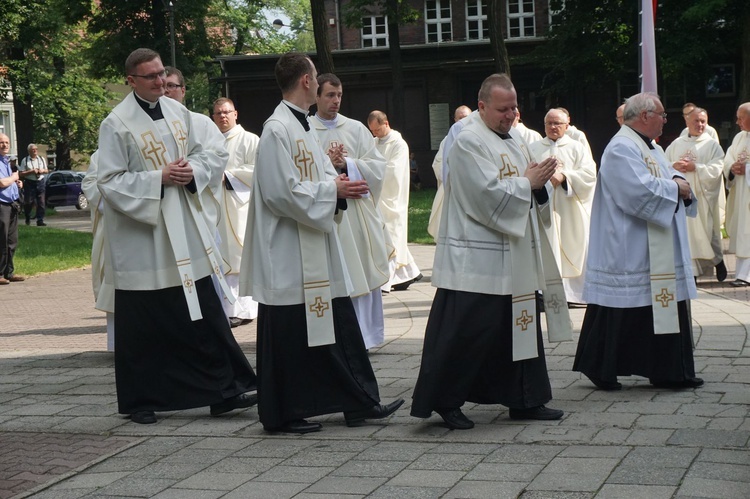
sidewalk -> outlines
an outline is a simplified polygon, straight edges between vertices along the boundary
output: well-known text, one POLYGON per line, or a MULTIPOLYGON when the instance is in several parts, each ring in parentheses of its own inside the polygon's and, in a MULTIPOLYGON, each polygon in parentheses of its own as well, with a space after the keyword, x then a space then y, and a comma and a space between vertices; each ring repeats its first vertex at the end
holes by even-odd
MULTIPOLYGON (((256 407, 216 419, 208 416, 208 408, 160 414, 158 425, 135 425, 117 414, 112 354, 106 352, 104 316, 93 309, 89 270, 75 270, 38 277, 0 288, 0 480, 0 498, 30 496, 44 498, 113 497, 201 498, 339 497, 410 498, 453 497, 589 498, 750 497, 750 343, 748 339, 750 303, 727 286, 709 288, 710 279, 702 279, 698 299, 692 302, 697 371, 707 382, 702 389, 679 391, 652 388, 642 377, 620 378, 625 388, 619 392, 600 392, 571 368, 584 310, 570 310, 576 330, 574 341, 545 346, 554 399, 549 405, 566 411, 563 420, 550 422, 522 422, 509 420, 506 407, 466 404, 463 409, 478 425, 471 431, 449 431, 437 415, 426 421, 409 417, 411 395, 419 368, 422 339, 434 291, 430 284, 433 246, 411 246, 425 279, 405 290, 384 295, 387 342, 370 354, 384 401, 403 396, 408 403, 385 423, 346 428, 341 413, 314 419, 323 422, 322 432, 301 436, 265 434, 257 420, 256 407)), ((234 330, 241 345, 255 367, 255 323, 234 330)))

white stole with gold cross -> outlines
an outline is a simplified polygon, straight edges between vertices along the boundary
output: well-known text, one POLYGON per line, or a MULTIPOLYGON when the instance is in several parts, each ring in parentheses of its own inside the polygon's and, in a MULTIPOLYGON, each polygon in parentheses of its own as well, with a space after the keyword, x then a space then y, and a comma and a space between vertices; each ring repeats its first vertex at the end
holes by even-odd
MULTIPOLYGON (((672 226, 663 227, 647 221, 650 268, 651 302, 652 301, 654 334, 672 334, 680 332, 677 308, 677 298, 674 253, 674 243, 672 226)), ((663 169, 642 138, 628 126, 622 126, 618 134, 628 138, 635 142, 643 155, 644 167, 656 178, 668 178, 669 173, 663 169)))
MULTIPOLYGON (((312 347, 326 345, 335 344, 335 338, 329 268, 328 269, 326 235, 319 230, 297 223, 302 261, 304 301, 306 318, 308 346, 312 347)), ((314 156, 305 139, 296 139, 292 144, 292 153, 294 162, 302 182, 319 182, 327 180, 324 165, 315 160, 314 156)), ((313 133, 308 132, 311 140, 315 140, 313 133)))
MULTIPOLYGON (((182 208, 180 201, 180 189, 176 186, 164 186, 164 194, 160 207, 175 258, 191 320, 196 321, 202 319, 202 315, 195 285, 195 276, 191 262, 183 218, 187 215, 182 208)), ((119 118, 123 127, 129 130, 137 144, 144 164, 148 170, 161 170, 173 160, 158 128, 152 119, 147 116, 135 101, 136 97, 131 93, 125 99, 132 99, 131 103, 117 106, 112 113, 119 118)), ((234 298, 224 278, 218 259, 219 252, 216 247, 215 241, 196 205, 198 198, 185 194, 186 204, 199 232, 206 255, 222 289, 230 301, 234 303, 234 298)), ((178 157, 187 157, 192 151, 188 150, 188 137, 189 129, 180 115, 173 111, 170 105, 161 105, 165 122, 175 141, 178 157)))

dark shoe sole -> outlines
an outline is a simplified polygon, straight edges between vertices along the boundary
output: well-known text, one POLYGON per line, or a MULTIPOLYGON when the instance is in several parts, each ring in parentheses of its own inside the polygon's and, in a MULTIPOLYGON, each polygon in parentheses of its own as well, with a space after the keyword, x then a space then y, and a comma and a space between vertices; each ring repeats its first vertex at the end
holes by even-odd
POLYGON ((130 419, 135 423, 140 424, 153 424, 157 422, 157 420, 154 411, 140 411, 130 415, 130 419))
POLYGON ((355 415, 354 417, 350 417, 346 418, 346 425, 349 427, 355 427, 361 425, 365 420, 370 419, 382 419, 388 417, 394 413, 404 404, 404 399, 399 399, 386 406, 387 410, 381 414, 377 414, 355 415))
POLYGON ((243 409, 255 406, 258 402, 257 394, 249 394, 244 398, 239 400, 231 399, 225 401, 221 403, 212 405, 210 411, 211 416, 218 416, 237 409, 243 409))

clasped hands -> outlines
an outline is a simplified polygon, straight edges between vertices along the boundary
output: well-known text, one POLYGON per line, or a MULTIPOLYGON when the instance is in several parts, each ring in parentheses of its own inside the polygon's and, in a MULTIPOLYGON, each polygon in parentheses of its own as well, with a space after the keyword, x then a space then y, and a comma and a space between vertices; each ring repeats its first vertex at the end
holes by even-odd
MULTIPOLYGON (((538 163, 531 162, 524 173, 524 177, 528 178, 530 182, 532 190, 537 190, 542 188, 548 180, 549 182, 557 172, 558 163, 557 159, 553 157, 549 157, 538 163)), ((563 180, 559 180, 556 185, 553 180, 552 183, 555 186, 559 185, 563 180)), ((561 177, 563 175, 558 173, 561 177)))
POLYGON ((337 197, 341 199, 359 199, 369 192, 369 188, 366 180, 350 181, 347 175, 342 173, 334 179, 337 187, 337 197))
POLYGON ((167 185, 179 185, 184 186, 189 184, 193 179, 193 169, 185 158, 182 157, 172 162, 168 163, 162 171, 162 184, 167 185))
POLYGON ((691 172, 695 171, 696 167, 695 162, 691 160, 687 159, 682 159, 673 163, 673 168, 678 171, 682 173, 691 172))
POLYGON ((737 175, 745 175, 746 173, 746 164, 747 159, 742 159, 733 163, 730 170, 732 174, 737 175))

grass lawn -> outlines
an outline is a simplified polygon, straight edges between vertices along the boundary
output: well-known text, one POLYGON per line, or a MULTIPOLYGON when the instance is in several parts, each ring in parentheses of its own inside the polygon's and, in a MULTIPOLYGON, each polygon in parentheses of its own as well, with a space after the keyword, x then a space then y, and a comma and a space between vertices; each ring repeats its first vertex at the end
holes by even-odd
POLYGON ((417 191, 410 191, 410 197, 408 215, 408 242, 412 243, 427 244, 436 244, 427 231, 431 209, 436 190, 433 188, 424 188, 417 191))
POLYGON ((49 227, 42 228, 24 225, 22 218, 19 225, 19 241, 14 257, 15 272, 20 275, 29 276, 60 270, 83 267, 91 263, 92 234, 88 233, 49 227))

